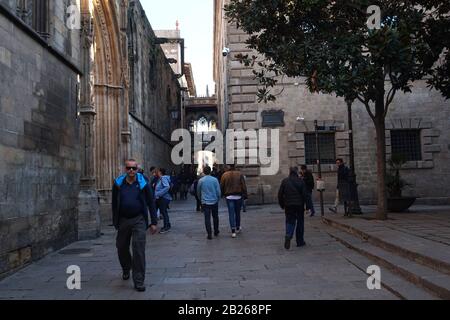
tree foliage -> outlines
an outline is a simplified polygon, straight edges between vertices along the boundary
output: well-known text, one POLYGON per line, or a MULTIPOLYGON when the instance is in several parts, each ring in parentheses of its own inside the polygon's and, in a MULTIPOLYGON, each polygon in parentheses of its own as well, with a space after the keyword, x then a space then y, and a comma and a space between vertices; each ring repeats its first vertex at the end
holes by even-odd
POLYGON ((225 10, 228 19, 249 34, 248 47, 257 51, 262 57, 238 54, 237 58, 246 65, 254 67, 254 74, 262 86, 258 92, 259 101, 276 100, 270 89, 278 83, 280 74, 292 77, 305 77, 309 91, 336 95, 350 101, 359 100, 366 108, 375 125, 377 141, 378 203, 377 218, 386 220, 386 170, 385 117, 397 92, 410 92, 414 81, 425 79, 429 87, 440 91, 446 98, 450 98, 450 0, 444 0, 250 0, 230 0, 225 10), (368 8, 374 5, 380 8, 380 25, 370 29, 368 8))
POLYGON ((409 92, 413 81, 426 78, 430 87, 438 88, 448 99, 450 95, 450 54, 448 50, 450 35, 450 2, 446 0, 439 1, 425 0, 412 1, 324 0, 232 0, 225 8, 227 17, 250 35, 247 44, 253 49, 264 55, 267 60, 259 63, 256 56, 242 55, 238 56, 243 63, 254 66, 258 64, 257 76, 264 88, 260 93, 264 93, 266 99, 273 100, 268 89, 276 84, 276 75, 283 74, 293 77, 304 76, 311 91, 315 92, 332 93, 342 97, 358 99, 367 106, 379 98, 381 85, 384 89, 384 80, 388 79, 392 85, 385 98, 385 114, 389 105, 397 91, 409 92), (367 24, 368 17, 367 8, 371 5, 378 5, 381 9, 381 29, 369 30, 367 24), (441 56, 442 65, 435 66, 441 56))

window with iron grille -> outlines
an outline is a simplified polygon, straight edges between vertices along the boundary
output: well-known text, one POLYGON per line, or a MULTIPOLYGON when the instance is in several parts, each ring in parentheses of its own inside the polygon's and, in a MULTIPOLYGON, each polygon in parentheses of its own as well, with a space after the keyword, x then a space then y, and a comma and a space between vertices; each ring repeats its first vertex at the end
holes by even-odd
POLYGON ((420 130, 409 129, 405 130, 391 130, 391 144, 392 154, 401 154, 406 161, 418 161, 422 160, 421 147, 420 134, 420 130))
MULTIPOLYGON (((334 164, 336 159, 335 146, 335 133, 319 133, 319 138, 320 156, 321 164, 334 164)), ((316 134, 314 133, 305 133, 305 161, 307 165, 312 165, 317 163, 317 161, 316 134)))

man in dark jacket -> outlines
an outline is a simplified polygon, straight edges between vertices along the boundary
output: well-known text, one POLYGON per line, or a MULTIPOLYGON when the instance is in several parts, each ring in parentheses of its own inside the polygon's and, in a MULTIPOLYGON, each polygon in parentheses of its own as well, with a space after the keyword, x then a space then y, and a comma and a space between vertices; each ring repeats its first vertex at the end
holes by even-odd
POLYGON ((113 224, 117 231, 116 246, 117 247, 119 260, 123 270, 123 279, 127 281, 130 277, 130 272, 132 269, 135 289, 141 292, 145 291, 145 254, 146 232, 149 227, 148 209, 150 212, 151 221, 150 228, 152 234, 157 233, 157 222, 154 193, 147 180, 142 174, 137 173, 138 165, 135 160, 131 159, 126 161, 125 166, 126 174, 122 175, 115 180, 112 190, 112 202, 113 224), (130 246, 130 242, 132 242, 132 256, 129 250, 130 246))
POLYGON ((344 163, 343 159, 339 158, 340 159, 336 159, 337 173, 337 179, 336 196, 335 200, 334 207, 329 208, 330 212, 337 213, 339 204, 343 201, 344 207, 344 214, 348 216, 349 202, 351 201, 350 192, 350 187, 349 180, 350 170, 344 163))
POLYGON ((305 199, 307 198, 305 185, 299 176, 298 168, 293 166, 290 170, 289 177, 283 180, 279 189, 278 195, 278 199, 280 207, 285 210, 286 218, 286 226, 285 249, 289 250, 291 241, 295 230, 297 247, 305 246, 304 235, 304 213, 305 199))
POLYGON ((305 198, 306 204, 306 209, 310 211, 310 217, 312 217, 315 215, 315 211, 314 206, 312 199, 312 192, 314 188, 314 178, 312 172, 308 170, 306 165, 302 165, 301 168, 301 175, 303 179, 305 185, 306 191, 306 200, 305 198))

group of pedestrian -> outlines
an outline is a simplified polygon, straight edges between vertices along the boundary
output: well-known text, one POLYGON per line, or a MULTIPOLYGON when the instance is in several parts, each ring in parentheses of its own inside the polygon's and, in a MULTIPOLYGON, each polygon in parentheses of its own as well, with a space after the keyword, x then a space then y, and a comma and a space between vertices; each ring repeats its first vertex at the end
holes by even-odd
MULTIPOLYGON (((177 180, 170 176, 164 168, 151 168, 149 177, 145 176, 143 170, 134 159, 130 159, 125 162, 125 174, 120 176, 114 181, 112 191, 112 202, 113 224, 117 231, 116 245, 121 266, 123 271, 122 276, 124 280, 130 279, 131 270, 135 288, 139 292, 145 291, 145 256, 146 232, 149 228, 152 235, 157 232, 158 219, 157 212, 159 211, 164 221, 160 233, 164 234, 172 230, 168 210, 175 191, 180 192, 180 198, 185 199, 187 195, 186 186, 192 183, 198 204, 204 215, 207 239, 212 240, 213 236, 218 237, 220 233, 218 212, 220 199, 224 196, 227 204, 231 237, 235 239, 242 230, 241 221, 241 211, 248 196, 245 176, 232 165, 228 166, 225 172, 207 166, 203 168, 202 176, 193 178, 182 170, 177 180), (179 184, 180 188, 173 187, 175 183, 179 184), (132 247, 132 255, 130 251, 130 243, 132 247)), ((290 168, 288 177, 282 181, 278 193, 278 201, 280 206, 285 212, 286 230, 284 246, 288 251, 291 246, 291 241, 295 234, 297 246, 301 247, 306 245, 304 238, 304 212, 309 210, 310 216, 314 216, 315 212, 312 197, 312 192, 314 188, 314 178, 312 173, 304 164, 299 172, 297 167, 290 168)), ((342 160, 337 158, 338 174, 337 196, 335 207, 329 209, 336 212, 340 199, 346 208, 345 182, 349 175, 349 170, 344 164, 342 160)))
POLYGON ((197 196, 201 204, 202 210, 205 216, 205 225, 207 233, 207 239, 212 239, 211 215, 213 219, 214 229, 214 236, 219 236, 219 225, 218 208, 219 202, 222 196, 226 198, 228 210, 230 228, 232 238, 236 238, 237 234, 241 232, 241 212, 242 204, 247 198, 247 188, 244 176, 237 170, 234 165, 229 165, 227 171, 222 174, 217 171, 212 170, 209 166, 204 167, 203 172, 204 176, 200 178, 195 188, 197 196), (213 176, 214 172, 217 174, 213 176))

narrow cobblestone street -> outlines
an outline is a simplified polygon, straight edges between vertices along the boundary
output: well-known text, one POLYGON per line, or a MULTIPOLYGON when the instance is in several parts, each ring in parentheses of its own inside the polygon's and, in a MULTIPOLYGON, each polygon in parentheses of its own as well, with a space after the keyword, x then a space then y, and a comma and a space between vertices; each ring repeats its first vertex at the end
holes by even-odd
POLYGON ((115 251, 115 232, 112 227, 105 228, 103 237, 94 241, 77 242, 58 252, 53 253, 0 282, 0 299, 190 299, 269 299, 282 300, 305 299, 397 299, 388 290, 368 290, 366 284, 368 276, 351 262, 362 258, 329 236, 325 231, 329 227, 323 224, 319 217, 306 218, 305 234, 307 246, 303 248, 293 247, 289 252, 283 248, 284 216, 277 206, 249 207, 248 212, 243 214, 243 232, 234 240, 229 235, 227 213, 223 204, 220 211, 221 235, 210 241, 206 239, 202 214, 193 211, 195 205, 192 201, 182 202, 173 203, 171 210, 173 228, 171 233, 147 237, 147 292, 139 293, 134 290, 131 282, 121 281, 121 270, 115 251), (66 268, 71 265, 78 265, 81 269, 82 289, 71 291, 66 288, 66 268))

